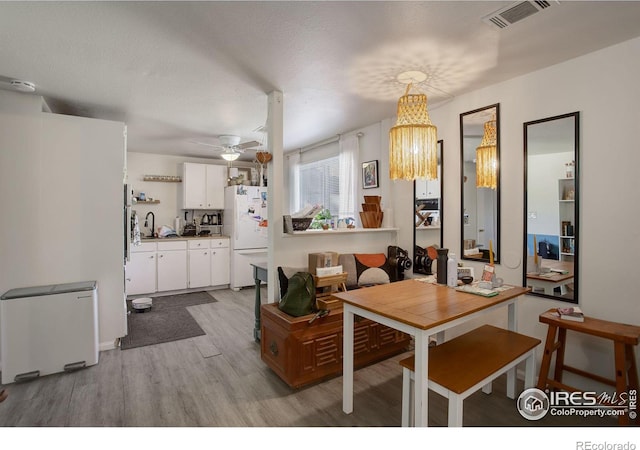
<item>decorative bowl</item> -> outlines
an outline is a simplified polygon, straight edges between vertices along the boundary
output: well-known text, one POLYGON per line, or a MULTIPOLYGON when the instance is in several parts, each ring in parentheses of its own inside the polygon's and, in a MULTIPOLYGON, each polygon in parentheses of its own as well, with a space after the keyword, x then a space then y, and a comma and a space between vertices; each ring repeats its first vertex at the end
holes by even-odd
POLYGON ((469 284, 473 281, 473 277, 467 275, 465 276, 460 277, 460 280, 465 284, 469 284))

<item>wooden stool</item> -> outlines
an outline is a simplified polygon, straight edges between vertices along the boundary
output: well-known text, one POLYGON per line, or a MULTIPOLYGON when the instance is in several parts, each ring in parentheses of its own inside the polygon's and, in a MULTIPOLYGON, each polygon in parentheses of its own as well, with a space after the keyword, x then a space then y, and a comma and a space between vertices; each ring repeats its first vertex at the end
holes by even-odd
MULTIPOLYGON (((618 395, 633 389, 638 390, 638 377, 634 351, 634 347, 640 342, 640 327, 592 318, 585 316, 584 322, 579 322, 561 319, 557 316, 556 309, 551 309, 539 315, 539 321, 548 325, 548 329, 537 388, 543 390, 548 387, 573 392, 580 392, 579 389, 567 385, 562 382, 563 371, 571 372, 580 376, 592 379, 602 383, 614 386, 618 395), (578 332, 606 339, 612 340, 614 345, 615 371, 615 379, 611 380, 564 364, 565 347, 567 330, 578 332), (550 363, 555 351, 555 367, 553 377, 549 377, 550 363), (558 337, 556 342, 556 332, 558 337)), ((626 414, 619 417, 619 425, 626 425, 630 424, 630 417, 626 414)))
MULTIPOLYGON (((535 349, 541 342, 540 340, 511 331, 488 325, 484 325, 467 333, 429 349, 428 376, 428 388, 448 399, 448 427, 462 427, 463 411, 463 400, 481 388, 486 394, 491 392, 491 382, 501 375, 514 368, 522 361, 526 361, 525 374, 525 389, 533 386, 535 374, 535 349)), ((412 390, 415 368, 414 355, 399 362, 403 369, 402 414, 402 426, 408 426, 411 422, 410 418, 412 390)))

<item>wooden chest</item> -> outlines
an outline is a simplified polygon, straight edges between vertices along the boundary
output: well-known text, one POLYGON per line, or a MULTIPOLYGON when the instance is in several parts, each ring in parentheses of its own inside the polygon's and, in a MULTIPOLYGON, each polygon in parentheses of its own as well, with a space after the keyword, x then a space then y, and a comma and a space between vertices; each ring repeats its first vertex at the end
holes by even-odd
MULTIPOLYGON (((296 388, 340 375, 342 371, 342 338, 343 312, 342 308, 331 310, 327 316, 317 319, 310 325, 309 321, 314 315, 293 317, 279 310, 276 303, 261 306, 261 359, 291 387, 296 388)), ((354 364, 356 368, 384 359, 407 350, 411 336, 364 318, 356 317, 354 332, 354 364)))

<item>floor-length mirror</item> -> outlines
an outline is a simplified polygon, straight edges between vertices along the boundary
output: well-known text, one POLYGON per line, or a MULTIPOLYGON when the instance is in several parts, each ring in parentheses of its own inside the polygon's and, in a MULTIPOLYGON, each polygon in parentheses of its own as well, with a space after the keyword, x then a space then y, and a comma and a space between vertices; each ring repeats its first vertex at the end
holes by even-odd
POLYGON ((500 125, 499 103, 460 114, 461 165, 461 203, 462 207, 461 224, 462 247, 460 251, 461 259, 498 263, 500 259, 500 125))
POLYGON ((531 287, 533 294, 574 303, 578 303, 577 280, 579 229, 578 213, 579 187, 578 178, 579 134, 579 112, 566 114, 524 123, 524 147, 525 151, 524 198, 524 262, 523 285, 531 287))
POLYGON ((420 179, 414 181, 414 260, 413 269, 414 273, 424 274, 428 275, 432 274, 431 264, 437 255, 435 249, 442 247, 443 236, 442 232, 443 214, 442 192, 443 188, 443 141, 439 139, 437 150, 438 165, 437 170, 437 179, 432 180, 420 179))

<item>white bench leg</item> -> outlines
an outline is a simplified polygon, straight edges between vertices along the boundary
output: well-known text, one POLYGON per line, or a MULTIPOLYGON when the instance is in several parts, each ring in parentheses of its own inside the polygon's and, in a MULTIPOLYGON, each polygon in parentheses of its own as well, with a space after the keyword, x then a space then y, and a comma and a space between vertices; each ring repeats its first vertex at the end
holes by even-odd
POLYGON ((529 388, 534 387, 535 383, 536 370, 535 351, 531 350, 528 356, 525 361, 525 375, 524 390, 529 388))
POLYGON ((492 382, 490 382, 482 387, 482 392, 488 395, 492 393, 492 382))
POLYGON ((408 369, 403 367, 403 373, 402 396, 402 418, 401 423, 402 427, 406 427, 410 426, 410 422, 411 400, 413 396, 412 394, 411 377, 411 371, 408 369))
POLYGON ((516 383, 516 367, 514 367, 507 371, 507 397, 511 399, 515 399, 516 383))
POLYGON ((452 392, 449 392, 448 413, 448 427, 462 427, 463 423, 463 398, 460 396, 452 392))

